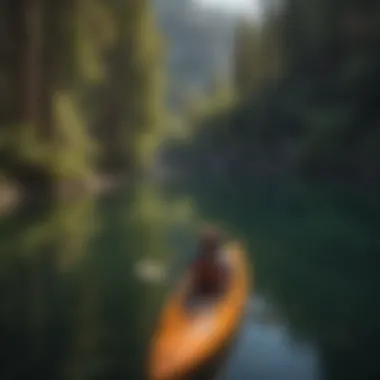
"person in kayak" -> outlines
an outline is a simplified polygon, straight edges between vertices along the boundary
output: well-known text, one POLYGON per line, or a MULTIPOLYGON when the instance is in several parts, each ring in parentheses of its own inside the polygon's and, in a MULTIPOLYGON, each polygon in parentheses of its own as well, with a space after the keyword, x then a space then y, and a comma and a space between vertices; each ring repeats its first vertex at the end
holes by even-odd
POLYGON ((226 290, 228 279, 228 268, 222 257, 222 238, 218 230, 214 228, 207 228, 201 235, 198 248, 198 255, 192 269, 192 295, 197 298, 210 297, 219 295, 226 290))

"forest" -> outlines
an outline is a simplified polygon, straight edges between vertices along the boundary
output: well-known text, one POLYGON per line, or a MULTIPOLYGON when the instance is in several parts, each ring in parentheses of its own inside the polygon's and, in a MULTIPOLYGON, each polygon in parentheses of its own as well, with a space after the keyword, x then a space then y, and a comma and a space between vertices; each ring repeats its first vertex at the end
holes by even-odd
MULTIPOLYGON (((358 183, 371 186, 380 183, 380 126, 379 122, 380 42, 380 4, 375 1, 284 0, 267 2, 263 22, 259 25, 241 21, 235 28, 234 67, 230 101, 223 108, 205 112, 202 107, 190 110, 197 121, 180 145, 172 144, 168 160, 178 157, 179 167, 185 167, 188 174, 192 173, 198 177, 203 172, 205 178, 211 174, 228 178, 278 181, 301 178, 325 182, 358 183)), ((209 102, 218 97, 217 93, 210 97, 209 102)))
POLYGON ((156 28, 151 2, 147 0, 121 1, 83 0, 66 0, 55 2, 44 0, 7 0, 1 2, 0 17, 1 51, 0 72, 0 183, 13 184, 30 194, 42 192, 51 195, 95 186, 100 178, 112 178, 146 172, 153 157, 155 145, 159 142, 165 120, 165 112, 162 95, 164 74, 161 67, 162 42, 156 28))
MULTIPOLYGON (((30 195, 43 193, 52 196, 100 187, 108 183, 152 174, 158 152, 164 151, 166 164, 190 176, 214 173, 229 177, 281 179, 299 177, 308 177, 326 180, 348 180, 368 184, 378 183, 380 178, 380 132, 378 107, 380 74, 379 26, 380 8, 377 1, 307 0, 266 1, 261 23, 241 20, 235 23, 231 75, 215 75, 206 86, 207 91, 190 95, 179 116, 167 105, 168 85, 175 88, 175 74, 165 69, 166 41, 156 22, 155 2, 147 0, 65 0, 55 3, 45 0, 4 0, 0 10, 0 32, 3 40, 0 46, 0 198, 4 198, 12 186, 30 195), (177 138, 170 138, 174 127, 177 138)), ((183 85, 180 90, 185 96, 187 89, 183 85)))
MULTIPOLYGON (((274 307, 281 332, 288 328, 297 339, 309 341, 318 348, 326 379, 377 379, 380 372, 377 350, 380 333, 380 283, 378 273, 378 231, 380 168, 380 1, 374 0, 266 0, 262 20, 235 19, 230 73, 218 71, 208 54, 215 41, 202 33, 217 34, 208 15, 200 28, 184 11, 187 0, 2 0, 0 6, 0 335, 4 347, 0 356, 0 379, 111 379, 140 378, 151 328, 172 280, 187 263, 204 220, 219 224, 249 247, 255 297, 263 295, 274 307), (190 179, 182 189, 156 186, 157 168, 161 162, 172 177, 190 179), (186 54, 167 63, 171 48, 167 31, 186 54), (148 268, 169 268, 167 281, 156 281, 148 268), (26 202, 16 210, 8 205, 20 194, 38 202, 26 202), (336 182, 355 183, 360 191, 350 186, 319 186, 336 182), (99 196, 97 192, 114 186, 121 190, 99 196), (158 2, 168 19, 158 22, 158 2), (204 90, 194 90, 191 82, 199 82, 204 90), (281 180, 285 186, 272 186, 281 180)), ((256 371, 255 357, 249 351, 243 366, 238 359, 238 380, 247 366, 256 371)), ((266 352, 257 335, 252 340, 261 352, 266 352)), ((265 361, 273 368, 281 364, 276 357, 265 361)), ((247 325, 250 330, 257 321, 255 316, 247 325)))

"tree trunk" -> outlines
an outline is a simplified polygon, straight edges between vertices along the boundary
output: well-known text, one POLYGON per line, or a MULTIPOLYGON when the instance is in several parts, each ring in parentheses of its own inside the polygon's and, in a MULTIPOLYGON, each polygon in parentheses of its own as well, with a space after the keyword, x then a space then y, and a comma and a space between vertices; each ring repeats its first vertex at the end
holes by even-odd
POLYGON ((24 93, 24 97, 22 117, 22 122, 30 123, 37 129, 41 119, 40 111, 42 68, 41 56, 42 52, 42 0, 24 0, 24 5, 21 10, 22 14, 21 21, 25 29, 24 36, 25 40, 21 54, 21 67, 24 71, 20 76, 24 81, 24 86, 21 86, 24 93))

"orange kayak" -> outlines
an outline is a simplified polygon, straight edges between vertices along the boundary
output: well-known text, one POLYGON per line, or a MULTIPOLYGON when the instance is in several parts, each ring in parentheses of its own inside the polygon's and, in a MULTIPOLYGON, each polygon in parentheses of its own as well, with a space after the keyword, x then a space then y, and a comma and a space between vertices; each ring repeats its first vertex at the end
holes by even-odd
POLYGON ((249 292, 249 278, 244 250, 239 243, 229 243, 224 249, 226 261, 230 268, 231 275, 228 289, 226 293, 208 305, 199 307, 194 310, 189 310, 186 306, 186 296, 189 290, 189 273, 181 282, 177 290, 172 294, 164 308, 157 328, 153 336, 152 340, 148 366, 150 380, 177 380, 195 371, 214 357, 218 352, 232 337, 237 329, 244 310, 245 302, 249 292))

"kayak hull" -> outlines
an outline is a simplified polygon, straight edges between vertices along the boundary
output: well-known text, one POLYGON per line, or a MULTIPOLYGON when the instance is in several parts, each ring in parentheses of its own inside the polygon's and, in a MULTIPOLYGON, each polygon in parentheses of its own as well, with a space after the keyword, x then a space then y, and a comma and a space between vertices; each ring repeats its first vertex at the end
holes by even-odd
POLYGON ((149 380, 177 380, 183 378, 187 378, 198 371, 227 347, 238 327, 244 310, 245 303, 249 293, 249 275, 247 269, 245 251, 239 243, 229 243, 224 248, 226 262, 230 269, 228 289, 224 294, 211 302, 207 301, 203 306, 197 307, 193 310, 188 310, 186 306, 186 300, 189 293, 190 273, 187 273, 175 292, 171 295, 162 312, 159 322, 152 339, 148 365, 149 380))

